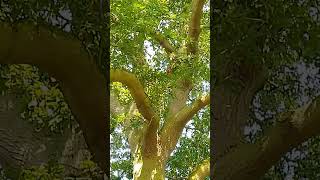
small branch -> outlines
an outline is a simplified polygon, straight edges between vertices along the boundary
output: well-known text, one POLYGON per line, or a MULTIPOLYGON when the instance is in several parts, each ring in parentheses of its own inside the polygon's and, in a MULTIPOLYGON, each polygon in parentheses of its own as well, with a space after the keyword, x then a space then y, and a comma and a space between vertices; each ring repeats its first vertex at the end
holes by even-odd
POLYGON ((186 106, 173 116, 169 117, 162 129, 160 135, 162 141, 165 147, 166 154, 168 157, 175 147, 178 140, 185 126, 199 110, 203 108, 210 103, 210 96, 208 95, 202 97, 198 99, 190 106, 186 106))
POLYGON ((203 180, 207 177, 210 176, 210 159, 207 159, 205 160, 194 169, 189 178, 189 180, 203 180))
POLYGON ((192 5, 192 10, 190 22, 189 27, 189 33, 190 41, 188 45, 187 44, 188 50, 189 53, 195 54, 197 50, 197 45, 200 32, 200 25, 203 12, 203 8, 205 3, 205 0, 193 0, 192 5))
POLYGON ((157 40, 159 42, 160 46, 164 48, 167 53, 170 54, 174 52, 175 50, 174 48, 167 39, 164 39, 166 38, 159 33, 161 32, 156 32, 154 36, 155 40, 157 40))
POLYGON ((255 18, 245 17, 245 19, 253 21, 257 21, 265 23, 266 21, 262 19, 255 18))
POLYGON ((256 144, 246 144, 240 145, 237 149, 221 158, 216 164, 216 168, 214 176, 214 179, 228 179, 232 180, 235 179, 239 180, 250 179, 258 179, 275 163, 280 160, 280 158, 293 148, 310 138, 320 134, 320 123, 319 119, 320 115, 320 109, 319 105, 320 101, 320 97, 317 97, 314 101, 294 111, 282 113, 277 119, 276 124, 271 128, 267 132, 256 144))

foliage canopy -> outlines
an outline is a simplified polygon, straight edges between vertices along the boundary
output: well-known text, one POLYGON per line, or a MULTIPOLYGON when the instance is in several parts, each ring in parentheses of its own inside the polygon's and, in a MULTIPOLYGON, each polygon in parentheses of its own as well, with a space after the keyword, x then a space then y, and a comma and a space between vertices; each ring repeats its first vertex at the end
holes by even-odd
MULTIPOLYGON (((175 98, 174 89, 179 84, 179 80, 187 78, 192 81, 193 87, 188 96, 187 105, 189 105, 199 97, 209 92, 209 34, 209 3, 207 2, 203 9, 204 13, 201 22, 201 31, 198 44, 198 51, 196 56, 188 55, 187 50, 187 45, 191 40, 188 34, 192 5, 192 0, 182 1, 170 1, 160 0, 140 1, 128 0, 130 1, 115 0, 111 0, 111 13, 110 17, 111 21, 111 69, 122 69, 134 74, 140 81, 157 114, 160 114, 160 125, 163 126, 168 115, 170 102, 175 98), (177 49, 178 59, 172 64, 173 55, 169 52, 177 49), (167 69, 171 67, 175 70, 169 75, 167 69), (165 43, 170 44, 167 47, 165 43)), ((209 108, 204 108, 186 125, 175 151, 171 155, 166 166, 166 177, 170 178, 187 178, 195 166, 196 166, 203 160, 209 157, 209 108)), ((123 113, 115 115, 111 115, 111 129, 113 129, 111 136, 111 164, 112 178, 132 178, 133 160, 126 137, 124 133, 127 129, 125 122, 128 117, 127 111, 134 100, 131 96, 129 91, 126 87, 119 83, 113 83, 111 91, 117 98, 124 109, 123 113)), ((139 112, 132 117, 131 122, 137 122, 131 124, 130 128, 139 128, 143 123, 143 118, 139 112)))

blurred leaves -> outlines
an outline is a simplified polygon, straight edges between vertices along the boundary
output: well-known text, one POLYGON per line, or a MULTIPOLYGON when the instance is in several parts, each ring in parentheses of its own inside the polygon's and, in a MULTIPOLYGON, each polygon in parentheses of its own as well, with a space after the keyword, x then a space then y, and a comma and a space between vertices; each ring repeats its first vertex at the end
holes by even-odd
POLYGON ((4 83, 8 90, 16 94, 23 100, 24 108, 21 113, 22 119, 27 120, 31 122, 35 125, 35 129, 38 131, 43 128, 51 130, 53 132, 62 132, 64 128, 67 128, 73 118, 70 110, 63 97, 63 95, 59 89, 58 83, 55 79, 50 77, 46 74, 40 73, 37 68, 29 65, 3 65, 0 67, 1 77, 5 83, 4 83))

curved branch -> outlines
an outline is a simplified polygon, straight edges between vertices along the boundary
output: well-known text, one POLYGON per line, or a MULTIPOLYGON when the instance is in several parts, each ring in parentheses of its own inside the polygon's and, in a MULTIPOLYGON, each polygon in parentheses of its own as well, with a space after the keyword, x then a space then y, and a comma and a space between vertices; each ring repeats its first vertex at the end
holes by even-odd
POLYGON ((166 152, 165 155, 168 157, 175 147, 178 140, 186 124, 191 120, 194 115, 198 113, 199 110, 203 108, 210 103, 210 96, 208 95, 202 97, 198 99, 190 106, 186 106, 173 116, 169 117, 169 118, 164 125, 161 131, 160 136, 166 152))
POLYGON ((145 93, 142 85, 135 75, 123 70, 114 69, 110 69, 110 81, 113 82, 120 82, 127 86, 131 93, 134 99, 136 104, 139 111, 145 119, 149 122, 153 120, 158 120, 159 118, 153 110, 151 103, 149 99, 145 93))
POLYGON ((210 176, 210 159, 207 159, 205 160, 194 169, 189 178, 189 180, 200 180, 204 179, 209 176, 210 176))
POLYGON ((140 82, 136 77, 136 76, 126 71, 122 70, 115 69, 111 69, 110 72, 110 78, 111 82, 120 82, 126 85, 130 91, 133 98, 139 111, 145 119, 148 125, 148 127, 146 131, 145 137, 144 152, 147 157, 149 154, 153 154, 157 152, 157 131, 159 126, 159 122, 160 118, 158 116, 154 111, 151 105, 151 103, 144 91, 144 89, 140 82))
POLYGON ((217 162, 214 177, 214 179, 226 179, 231 180, 235 179, 239 180, 250 179, 258 179, 275 163, 288 151, 310 138, 320 134, 320 97, 318 96, 314 101, 294 111, 283 113, 278 119, 276 123, 268 132, 268 133, 255 144, 244 144, 240 146, 234 151, 228 154, 217 162))
POLYGON ((29 64, 38 66, 43 71, 47 72, 52 76, 59 80, 63 94, 82 130, 87 144, 90 150, 93 155, 94 159, 105 172, 109 171, 107 167, 107 147, 109 147, 109 141, 107 137, 108 127, 107 117, 108 111, 107 81, 94 62, 86 53, 82 52, 80 42, 76 40, 68 39, 68 36, 62 33, 56 33, 55 38, 50 32, 45 29, 41 28, 36 31, 33 27, 25 24, 17 26, 17 32, 13 32, 11 27, 4 23, 0 25, 0 63, 7 64, 29 64))
POLYGON ((192 10, 190 22, 189 27, 189 34, 190 40, 191 40, 187 46, 188 48, 188 52, 195 54, 197 50, 197 44, 200 32, 200 25, 203 12, 203 7, 205 3, 205 0, 193 0, 192 5, 192 10))

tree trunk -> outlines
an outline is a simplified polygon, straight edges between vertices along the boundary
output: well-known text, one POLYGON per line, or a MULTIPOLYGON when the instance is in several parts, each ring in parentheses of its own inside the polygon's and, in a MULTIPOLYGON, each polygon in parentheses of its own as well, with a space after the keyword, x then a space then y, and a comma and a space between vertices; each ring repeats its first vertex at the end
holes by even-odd
POLYGON ((138 161, 140 160, 134 162, 134 172, 133 179, 136 180, 147 180, 145 179, 152 180, 164 180, 165 178, 165 166, 163 160, 162 160, 158 157, 143 157, 142 160, 138 161))
POLYGON ((264 85, 266 78, 265 69, 254 64, 249 64, 245 62, 240 62, 239 64, 227 63, 221 68, 221 74, 217 75, 218 79, 213 92, 213 112, 214 116, 213 129, 214 149, 213 147, 214 155, 214 161, 216 161, 231 151, 238 146, 243 136, 243 129, 249 117, 250 107, 251 102, 256 92, 264 85))

